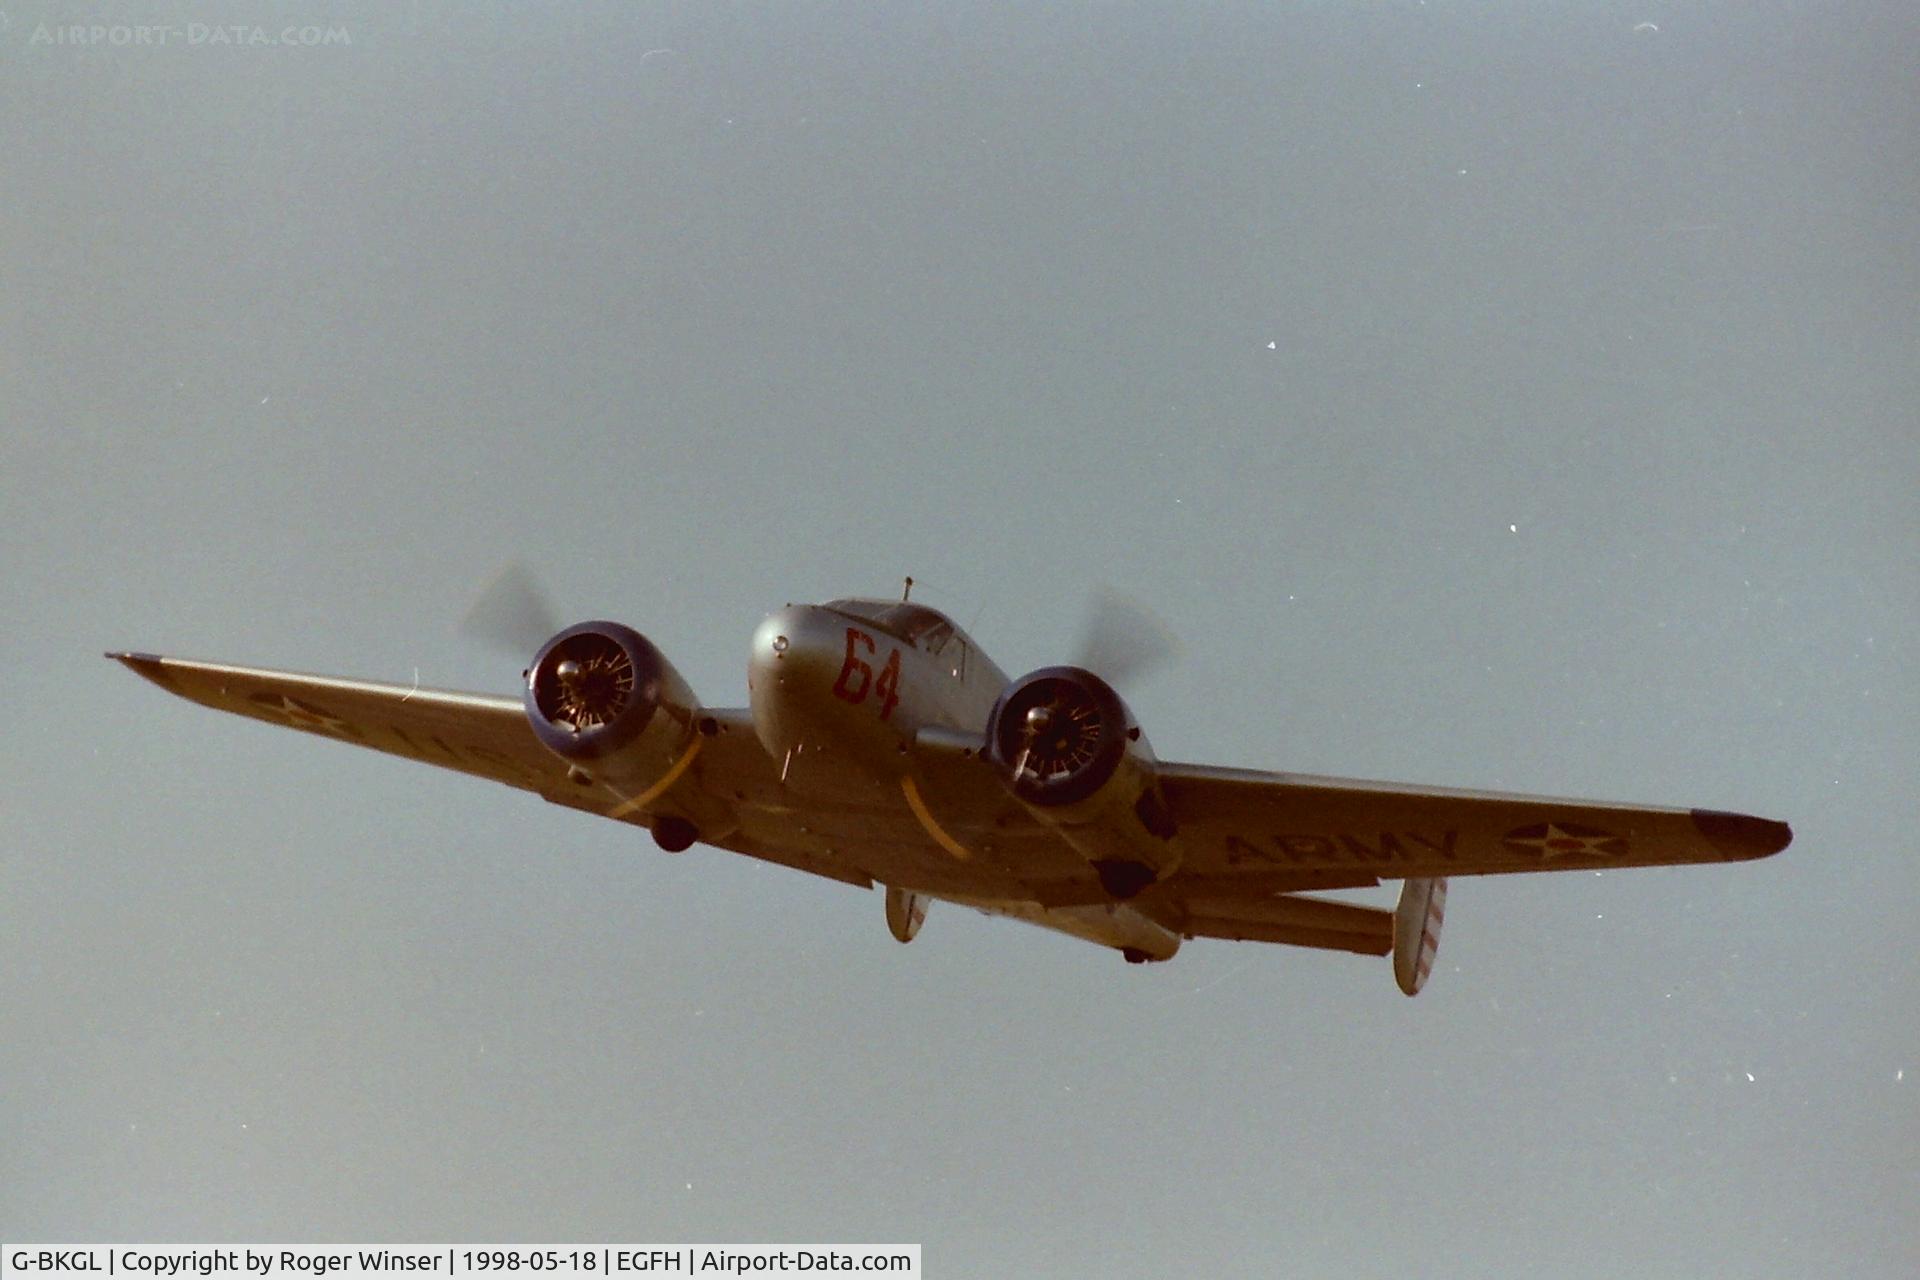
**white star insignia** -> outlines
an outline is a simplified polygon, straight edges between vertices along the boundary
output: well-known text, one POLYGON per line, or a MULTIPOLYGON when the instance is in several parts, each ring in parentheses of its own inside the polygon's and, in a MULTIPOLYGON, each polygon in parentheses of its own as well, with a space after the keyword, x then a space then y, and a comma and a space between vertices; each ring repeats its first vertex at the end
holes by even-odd
POLYGON ((295 727, 344 736, 351 728, 345 721, 326 713, 320 708, 299 702, 282 693, 276 701, 264 697, 256 699, 260 704, 284 717, 288 724, 295 727))
POLYGON ((1534 851, 1544 860, 1564 858, 1593 858, 1614 856, 1621 851, 1619 838, 1590 828, 1569 829, 1558 824, 1547 823, 1541 835, 1524 837, 1509 836, 1506 841, 1509 845, 1534 851))

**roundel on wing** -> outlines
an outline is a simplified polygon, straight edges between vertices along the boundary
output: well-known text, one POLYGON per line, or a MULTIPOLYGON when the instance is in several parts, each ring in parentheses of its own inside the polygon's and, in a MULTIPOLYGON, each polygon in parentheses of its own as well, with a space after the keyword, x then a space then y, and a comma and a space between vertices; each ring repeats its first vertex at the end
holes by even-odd
POLYGON ((1574 823, 1548 822, 1518 827, 1503 836, 1503 846, 1510 853, 1543 861, 1564 858, 1619 857, 1628 854, 1627 840, 1599 828, 1574 823))
POLYGON ((285 722, 293 727, 336 734, 360 734, 355 727, 319 706, 276 690, 259 692, 249 695, 249 701, 284 718, 285 722))

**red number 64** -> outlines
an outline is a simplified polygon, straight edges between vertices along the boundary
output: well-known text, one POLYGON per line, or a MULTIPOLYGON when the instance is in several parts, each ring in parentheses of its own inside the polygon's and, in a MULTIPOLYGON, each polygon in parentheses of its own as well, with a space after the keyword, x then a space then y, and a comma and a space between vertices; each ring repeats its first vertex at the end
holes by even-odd
POLYGON ((881 702, 880 717, 883 721, 889 718, 899 699, 900 657, 898 648, 892 648, 876 683, 870 664, 860 656, 862 648, 870 656, 877 652, 873 636, 849 626, 846 630, 846 650, 843 664, 832 691, 836 697, 856 705, 867 698, 870 687, 879 695, 881 702))

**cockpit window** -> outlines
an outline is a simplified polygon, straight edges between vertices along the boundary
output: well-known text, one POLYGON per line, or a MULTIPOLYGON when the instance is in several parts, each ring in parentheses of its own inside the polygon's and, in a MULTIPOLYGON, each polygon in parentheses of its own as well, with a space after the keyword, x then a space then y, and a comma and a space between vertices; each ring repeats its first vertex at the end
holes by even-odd
POLYGON ((953 635, 953 627, 940 613, 927 607, 910 603, 859 599, 842 599, 827 602, 824 607, 870 622, 880 629, 928 653, 938 654, 953 635))
POLYGON ((967 642, 956 636, 945 647, 944 653, 946 665, 952 677, 957 680, 965 678, 967 662, 967 642))
POLYGON ((951 625, 942 620, 936 625, 928 628, 920 633, 914 640, 916 647, 932 656, 940 654, 952 638, 953 632, 951 625))

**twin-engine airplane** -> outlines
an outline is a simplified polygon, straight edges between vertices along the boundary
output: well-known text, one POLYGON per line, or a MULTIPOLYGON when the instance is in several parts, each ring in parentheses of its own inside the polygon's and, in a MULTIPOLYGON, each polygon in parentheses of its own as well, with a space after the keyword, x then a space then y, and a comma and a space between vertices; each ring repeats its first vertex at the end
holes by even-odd
POLYGON ((564 805, 649 828, 660 848, 677 853, 698 841, 868 889, 883 884, 887 925, 899 942, 911 942, 935 898, 1029 922, 1118 950, 1129 962, 1166 961, 1190 938, 1255 940, 1392 957, 1399 987, 1416 995, 1433 965, 1450 876, 1752 860, 1782 850, 1792 838, 1787 824, 1738 814, 1439 789, 1156 761, 1132 712, 1107 680, 1082 666, 1048 666, 1012 681, 941 612, 907 600, 843 599, 788 607, 767 617, 751 638, 748 709, 705 708, 654 644, 624 624, 593 620, 561 630, 537 650, 517 699, 187 661, 139 653, 108 654, 169 692, 220 709, 506 783, 564 805), (1394 912, 1308 895, 1377 885, 1384 878, 1405 882, 1394 912))

